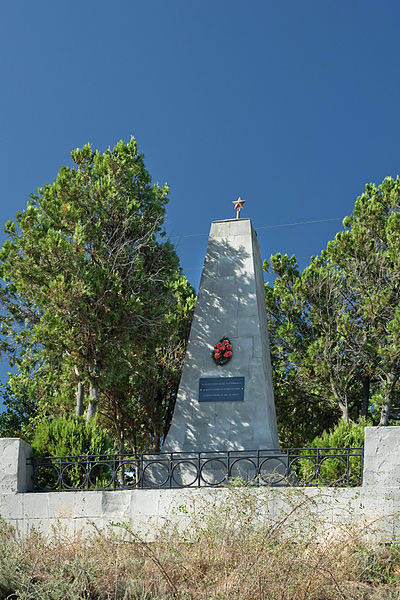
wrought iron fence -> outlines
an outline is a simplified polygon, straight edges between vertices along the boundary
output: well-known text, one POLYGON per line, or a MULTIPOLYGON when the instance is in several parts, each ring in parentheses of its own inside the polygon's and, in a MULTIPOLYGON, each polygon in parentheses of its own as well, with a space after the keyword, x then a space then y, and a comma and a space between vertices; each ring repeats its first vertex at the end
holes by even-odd
POLYGON ((363 463, 363 448, 296 448, 283 450, 230 451, 202 452, 180 452, 152 454, 96 455, 68 457, 35 457, 28 460, 33 469, 33 491, 119 490, 126 489, 178 488, 193 487, 216 487, 239 483, 257 486, 361 486, 363 463))

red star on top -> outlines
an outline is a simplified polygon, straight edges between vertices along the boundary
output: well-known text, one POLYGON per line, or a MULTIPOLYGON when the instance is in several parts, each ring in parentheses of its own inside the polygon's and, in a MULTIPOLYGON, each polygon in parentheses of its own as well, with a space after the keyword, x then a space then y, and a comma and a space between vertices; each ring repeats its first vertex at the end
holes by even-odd
POLYGON ((237 201, 233 201, 234 207, 234 208, 237 212, 236 218, 239 219, 240 217, 240 213, 243 206, 246 201, 241 199, 242 198, 238 197, 237 201))

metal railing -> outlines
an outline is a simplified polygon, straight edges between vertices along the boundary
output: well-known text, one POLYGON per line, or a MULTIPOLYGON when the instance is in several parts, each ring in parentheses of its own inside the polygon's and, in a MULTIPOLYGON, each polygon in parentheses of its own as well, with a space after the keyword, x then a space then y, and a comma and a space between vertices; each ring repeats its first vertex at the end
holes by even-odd
POLYGON ((258 486, 359 486, 362 482, 363 458, 363 448, 296 448, 283 450, 226 451, 204 452, 179 452, 154 454, 94 455, 87 456, 35 457, 28 460, 33 469, 33 491, 121 490, 126 489, 180 488, 193 487, 214 487, 238 484, 258 486))

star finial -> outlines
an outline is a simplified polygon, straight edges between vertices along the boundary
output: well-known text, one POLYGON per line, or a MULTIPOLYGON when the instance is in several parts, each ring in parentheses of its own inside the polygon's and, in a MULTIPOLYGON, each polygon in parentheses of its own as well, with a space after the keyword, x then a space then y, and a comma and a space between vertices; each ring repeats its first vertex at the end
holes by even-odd
POLYGON ((237 212, 236 217, 238 220, 240 217, 240 213, 243 206, 246 201, 241 199, 242 198, 238 197, 237 201, 233 201, 234 206, 235 204, 234 208, 237 212))

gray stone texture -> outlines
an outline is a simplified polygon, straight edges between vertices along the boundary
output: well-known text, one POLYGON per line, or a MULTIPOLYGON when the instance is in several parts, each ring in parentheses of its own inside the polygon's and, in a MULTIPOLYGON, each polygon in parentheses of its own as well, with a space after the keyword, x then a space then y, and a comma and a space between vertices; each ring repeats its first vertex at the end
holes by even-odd
POLYGON ((315 534, 317 528, 322 534, 341 527, 354 527, 356 533, 365 533, 369 536, 389 543, 400 534, 400 487, 320 488, 258 488, 248 489, 208 488, 145 490, 56 492, 9 494, 0 494, 0 516, 15 527, 24 535, 35 529, 47 534, 59 531, 71 536, 81 531, 89 535, 114 523, 128 522, 135 533, 145 539, 152 540, 159 529, 168 524, 177 525, 182 531, 191 521, 209 513, 207 507, 220 507, 223 511, 244 497, 244 506, 248 504, 248 497, 252 496, 259 506, 255 517, 260 524, 276 524, 288 517, 288 526, 293 526, 315 534))
POLYGON ((79 491, 73 492, 17 493, 27 488, 30 473, 26 469, 26 457, 30 456, 31 447, 17 439, 0 439, 0 516, 25 535, 34 528, 48 534, 58 531, 70 536, 82 531, 86 534, 108 527, 111 522, 128 522, 134 532, 148 540, 153 539, 158 529, 169 523, 177 526, 182 530, 202 514, 207 514, 207 507, 218 506, 225 511, 227 504, 240 500, 240 494, 251 494, 258 503, 257 522, 274 525, 285 519, 292 529, 300 528, 313 534, 319 530, 322 537, 331 532, 334 536, 342 528, 353 527, 355 532, 385 542, 391 542, 400 536, 400 427, 383 427, 379 428, 366 428, 364 459, 364 486, 356 488, 301 488, 297 487, 275 488, 211 488, 128 490, 118 491, 79 491))
POLYGON ((272 380, 261 256, 256 234, 248 218, 212 222, 196 307, 192 324, 184 366, 171 427, 162 449, 167 452, 175 451, 188 452, 231 450, 279 449, 272 380), (245 394, 243 402, 198 402, 199 377, 220 377, 245 376, 245 394), (211 356, 215 343, 225 335, 231 340, 233 347, 233 358, 224 366, 215 365, 211 356))
POLYGON ((387 486, 400 486, 400 427, 396 426, 386 426, 382 427, 365 427, 364 464, 363 485, 368 486, 386 487, 387 486))
POLYGON ((0 493, 23 492, 31 489, 32 483, 31 479, 32 477, 31 469, 27 463, 27 459, 31 457, 32 449, 26 442, 18 438, 0 438, 0 493))

